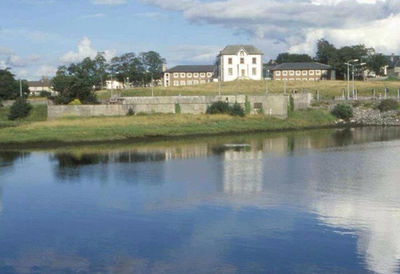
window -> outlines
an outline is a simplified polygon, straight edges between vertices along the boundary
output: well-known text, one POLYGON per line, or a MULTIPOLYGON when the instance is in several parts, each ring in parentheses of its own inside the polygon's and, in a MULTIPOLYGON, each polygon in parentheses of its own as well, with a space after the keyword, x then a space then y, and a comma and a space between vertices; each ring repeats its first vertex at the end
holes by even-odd
POLYGON ((183 86, 187 85, 186 84, 186 81, 182 80, 181 82, 180 80, 180 85, 183 86))
POLYGON ((253 76, 257 75, 257 68, 252 68, 252 74, 253 76))
POLYGON ((299 70, 296 71, 296 76, 300 76, 301 75, 301 71, 299 70))
POLYGON ((168 79, 169 79, 170 74, 169 73, 165 73, 165 78, 168 79))
POLYGON ((281 71, 276 71, 275 74, 277 76, 281 76, 281 71))
POLYGON ((314 70, 310 70, 309 73, 309 75, 314 75, 314 70))
POLYGON ((303 70, 302 73, 303 76, 306 76, 307 75, 307 71, 305 70, 303 70))
POLYGON ((233 68, 228 68, 228 75, 231 76, 233 75, 233 68))
POLYGON ((192 73, 187 73, 187 77, 190 78, 192 78, 192 73))
POLYGON ((292 69, 290 72, 289 70, 289 75, 292 76, 294 76, 294 71, 292 69))
POLYGON ((199 73, 195 73, 193 74, 194 78, 198 78, 199 77, 199 73))
POLYGON ((199 84, 199 81, 198 80, 194 80, 193 82, 195 85, 199 84))
POLYGON ((257 59, 258 58, 254 57, 252 59, 252 64, 257 64, 257 59))
POLYGON ((174 73, 173 76, 174 78, 178 78, 179 76, 179 74, 178 73, 174 73))
POLYGON ((296 79, 292 78, 289 78, 289 81, 294 81, 296 79))
POLYGON ((296 78, 296 81, 301 81, 301 78, 296 78))
POLYGON ((205 77, 205 73, 200 73, 200 77, 204 78, 205 77))
POLYGON ((193 81, 192 80, 188 80, 187 83, 187 85, 193 85, 193 81))
POLYGON ((321 70, 316 70, 316 75, 321 75, 321 70))
POLYGON ((240 64, 244 64, 245 62, 244 63, 244 58, 242 56, 240 59, 240 64))
POLYGON ((175 86, 179 86, 179 81, 174 81, 173 84, 175 86))
POLYGON ((287 78, 283 78, 283 81, 288 81, 288 79, 287 78))
POLYGON ((200 80, 201 85, 202 84, 205 84, 207 82, 204 80, 200 80))
POLYGON ((207 75, 207 77, 212 77, 212 73, 210 72, 208 72, 207 75))
POLYGON ((232 62, 232 58, 228 58, 228 64, 230 64, 231 66, 232 62))
POLYGON ((307 78, 303 78, 303 81, 307 81, 308 79, 307 78))
POLYGON ((282 71, 282 75, 285 76, 289 75, 288 74, 288 72, 286 71, 282 71))
POLYGON ((185 78, 185 73, 180 73, 180 77, 183 78, 185 78))

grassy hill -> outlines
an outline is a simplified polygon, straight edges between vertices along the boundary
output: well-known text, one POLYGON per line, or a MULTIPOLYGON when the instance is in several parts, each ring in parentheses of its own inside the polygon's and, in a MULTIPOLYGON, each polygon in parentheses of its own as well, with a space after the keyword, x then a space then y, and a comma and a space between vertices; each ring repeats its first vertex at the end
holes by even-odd
MULTIPOLYGON (((317 82, 307 81, 291 81, 286 83, 286 87, 287 93, 294 89, 299 92, 305 90, 315 94, 319 89, 321 98, 331 98, 334 96, 341 96, 343 88, 347 92, 347 81, 321 81, 317 82)), ((194 86, 178 87, 154 87, 154 96, 197 95, 217 95, 219 90, 219 83, 211 83, 194 86)), ((236 94, 243 94, 256 95, 265 94, 266 86, 266 81, 237 80, 239 81, 221 83, 221 94, 231 95, 236 94)), ((384 94, 384 88, 388 88, 391 95, 397 95, 397 89, 400 88, 400 81, 355 81, 355 88, 359 90, 359 95, 371 95, 374 88, 377 94, 384 94)), ((135 88, 126 90, 114 91, 114 95, 118 93, 121 96, 151 96, 151 88, 135 88)), ((268 90, 272 93, 283 93, 285 84, 281 81, 268 81, 268 90)), ((108 91, 98 91, 97 95, 100 100, 110 98, 112 92, 108 91)), ((350 84, 350 89, 353 87, 350 84)))

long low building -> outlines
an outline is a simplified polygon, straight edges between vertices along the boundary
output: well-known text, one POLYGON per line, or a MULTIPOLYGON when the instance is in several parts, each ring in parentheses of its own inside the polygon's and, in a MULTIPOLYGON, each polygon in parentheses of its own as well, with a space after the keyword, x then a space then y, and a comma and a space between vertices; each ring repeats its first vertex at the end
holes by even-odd
POLYGON ((301 62, 297 63, 282 63, 268 68, 272 72, 273 80, 290 81, 307 81, 330 80, 335 80, 336 76, 334 71, 331 66, 315 62, 301 62))
POLYGON ((212 82, 216 72, 216 66, 212 65, 180 65, 167 70, 164 73, 164 86, 168 87, 171 86, 188 86, 207 83, 212 82))

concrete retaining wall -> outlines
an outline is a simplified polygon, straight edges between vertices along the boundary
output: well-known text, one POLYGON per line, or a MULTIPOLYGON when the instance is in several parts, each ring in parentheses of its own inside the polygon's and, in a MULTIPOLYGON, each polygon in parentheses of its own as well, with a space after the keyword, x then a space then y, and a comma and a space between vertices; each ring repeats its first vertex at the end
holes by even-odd
MULTIPOLYGON (((130 108, 136 113, 175 113, 176 105, 179 104, 181 114, 198 114, 205 113, 208 106, 214 102, 221 101, 227 102, 231 104, 238 103, 244 108, 246 103, 246 95, 233 95, 231 96, 181 96, 147 97, 123 97, 120 104, 98 105, 66 105, 48 106, 48 119, 51 120, 68 116, 80 116, 84 117, 97 116, 122 116, 127 114, 130 108)), ((270 95, 266 96, 247 96, 247 99, 250 104, 251 115, 259 112, 261 107, 263 114, 281 118, 286 118, 287 114, 288 96, 282 95, 270 95)))
POLYGON ((296 94, 292 94, 294 101, 294 110, 297 110, 306 109, 310 107, 311 107, 311 103, 313 99, 313 98, 311 93, 300 93, 296 94))

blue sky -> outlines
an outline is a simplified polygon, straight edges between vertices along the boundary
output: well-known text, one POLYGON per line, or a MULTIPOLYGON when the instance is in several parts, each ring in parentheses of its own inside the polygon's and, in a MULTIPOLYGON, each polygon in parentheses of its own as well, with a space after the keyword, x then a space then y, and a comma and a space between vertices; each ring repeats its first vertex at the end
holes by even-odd
POLYGON ((265 61, 274 58, 280 51, 303 52, 314 55, 316 39, 325 38, 338 45, 363 43, 385 53, 399 53, 400 38, 395 35, 400 19, 400 1, 388 0, 256 0, 248 1, 236 0, 60 0, 0 0, 0 67, 10 67, 17 76, 30 79, 38 79, 42 75, 51 76, 59 65, 78 61, 99 51, 105 51, 109 57, 126 52, 158 51, 167 61, 169 67, 179 64, 204 64, 213 63, 218 51, 228 44, 253 44, 263 50, 265 61))

